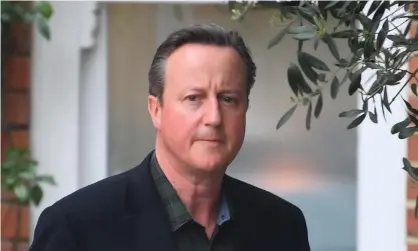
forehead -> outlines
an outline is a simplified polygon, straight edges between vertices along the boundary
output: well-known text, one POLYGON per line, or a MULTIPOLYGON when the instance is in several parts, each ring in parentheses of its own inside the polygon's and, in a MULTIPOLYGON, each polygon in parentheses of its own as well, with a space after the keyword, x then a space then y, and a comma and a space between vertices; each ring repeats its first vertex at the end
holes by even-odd
POLYGON ((245 81, 245 65, 238 52, 233 48, 225 46, 208 45, 200 44, 186 44, 174 51, 168 58, 166 64, 166 81, 173 81, 177 79, 182 79, 203 78, 228 82, 240 82, 245 81))

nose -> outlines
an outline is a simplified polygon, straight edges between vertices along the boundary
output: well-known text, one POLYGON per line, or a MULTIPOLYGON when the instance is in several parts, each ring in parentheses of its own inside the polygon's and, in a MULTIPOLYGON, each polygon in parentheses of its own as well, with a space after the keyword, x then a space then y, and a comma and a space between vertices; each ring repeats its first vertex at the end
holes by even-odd
POLYGON ((206 126, 210 126, 215 127, 220 126, 222 122, 222 116, 218 100, 216 98, 208 100, 204 112, 204 123, 206 126))

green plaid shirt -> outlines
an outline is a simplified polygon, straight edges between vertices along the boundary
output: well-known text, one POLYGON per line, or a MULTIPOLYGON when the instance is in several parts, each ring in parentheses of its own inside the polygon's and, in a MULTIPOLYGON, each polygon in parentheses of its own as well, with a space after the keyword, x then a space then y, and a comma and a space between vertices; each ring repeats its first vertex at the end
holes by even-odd
POLYGON ((156 159, 154 151, 151 161, 151 172, 158 191, 165 206, 174 235, 177 246, 177 251, 232 251, 231 237, 228 234, 228 225, 232 223, 230 212, 225 194, 223 195, 218 217, 218 223, 211 238, 208 240, 205 230, 205 228, 195 221, 187 210, 185 206, 180 199, 175 190, 162 171, 156 159))

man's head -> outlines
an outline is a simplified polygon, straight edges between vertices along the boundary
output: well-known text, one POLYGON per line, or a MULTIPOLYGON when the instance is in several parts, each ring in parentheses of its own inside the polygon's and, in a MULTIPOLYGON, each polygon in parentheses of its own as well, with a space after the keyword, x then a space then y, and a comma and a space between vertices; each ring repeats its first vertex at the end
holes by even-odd
POLYGON ((149 90, 148 107, 152 120, 157 132, 156 150, 163 153, 171 161, 198 172, 224 172, 227 165, 234 159, 241 147, 244 139, 249 95, 255 80, 256 67, 244 42, 237 32, 227 30, 215 24, 203 24, 191 26, 173 33, 159 46, 156 53, 149 72, 149 90))

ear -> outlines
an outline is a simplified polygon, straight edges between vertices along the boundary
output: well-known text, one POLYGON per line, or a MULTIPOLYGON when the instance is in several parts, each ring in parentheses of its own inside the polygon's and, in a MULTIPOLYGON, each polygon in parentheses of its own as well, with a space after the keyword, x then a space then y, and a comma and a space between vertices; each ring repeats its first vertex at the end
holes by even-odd
POLYGON ((154 96, 150 95, 148 97, 148 110, 152 120, 154 126, 157 131, 160 127, 161 123, 161 109, 162 107, 158 98, 154 96))

